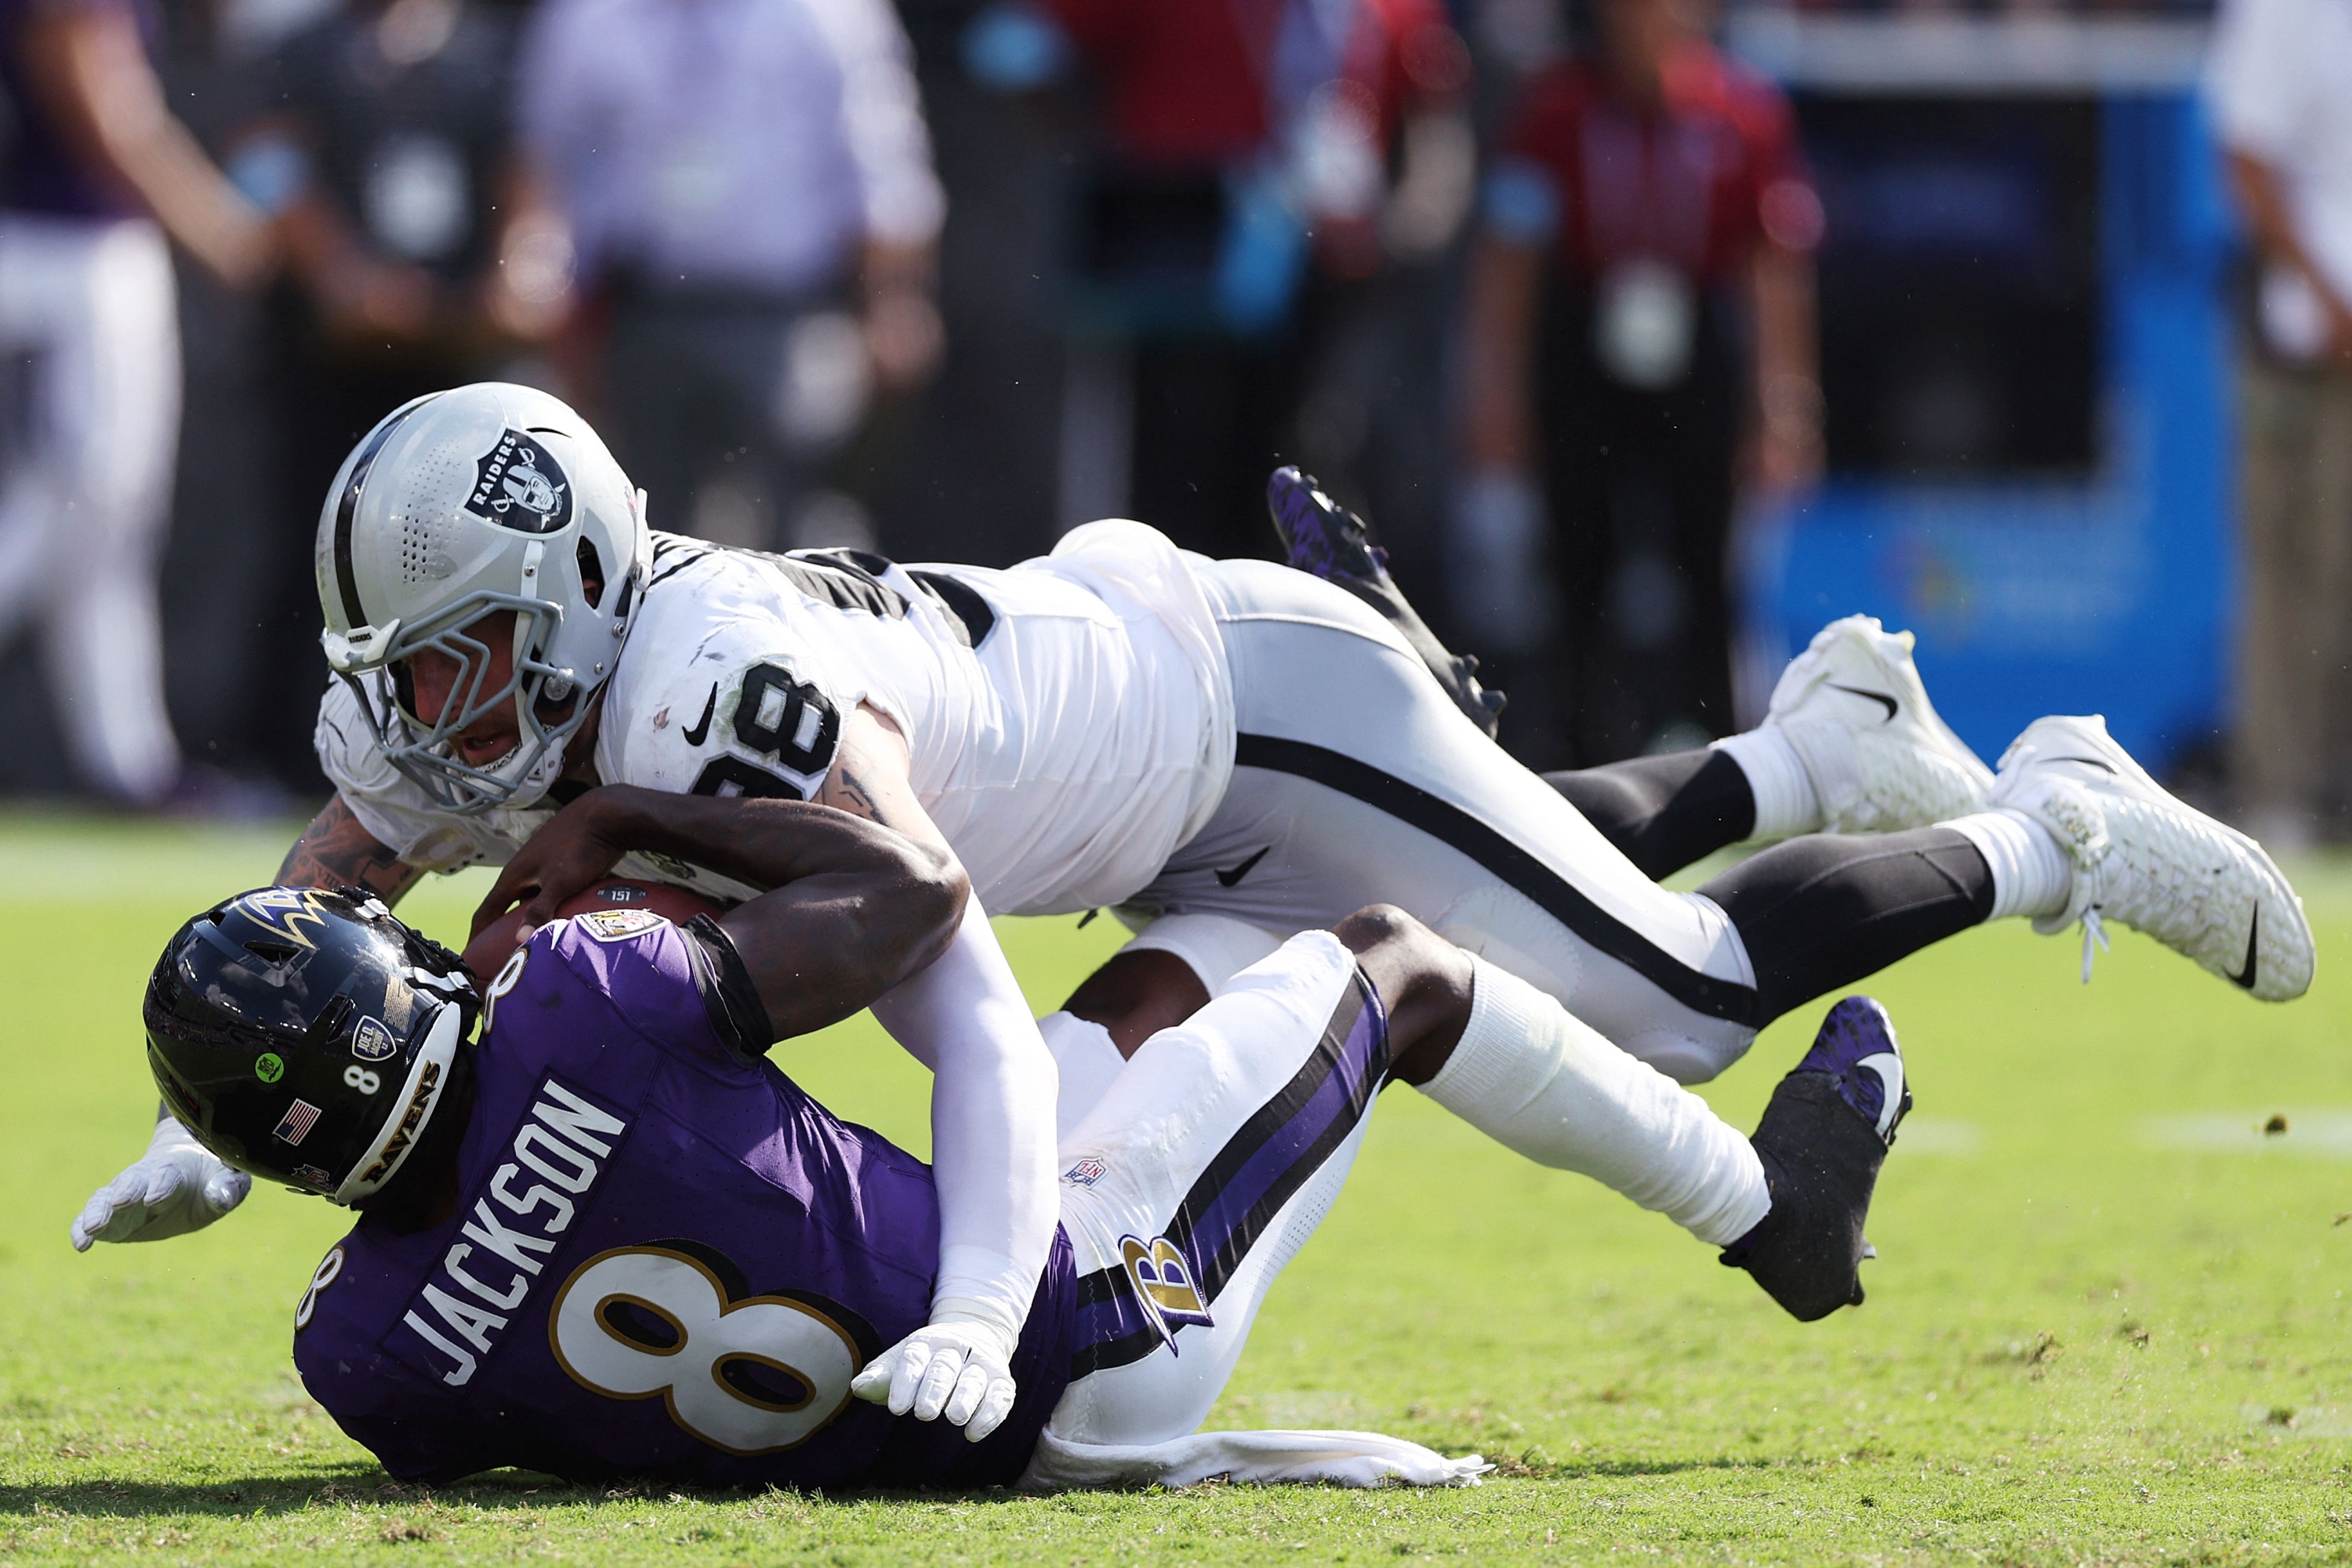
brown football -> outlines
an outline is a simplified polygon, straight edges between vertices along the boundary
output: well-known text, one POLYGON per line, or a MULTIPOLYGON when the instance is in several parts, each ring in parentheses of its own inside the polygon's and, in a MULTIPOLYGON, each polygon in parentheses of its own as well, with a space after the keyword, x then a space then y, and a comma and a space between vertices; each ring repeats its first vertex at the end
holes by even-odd
MULTIPOLYGON (((559 919, 603 910, 646 909, 681 924, 702 913, 719 914, 723 908, 691 891, 669 884, 606 878, 560 906, 559 919)), ((469 943, 463 955, 466 965, 478 980, 485 983, 493 978, 513 952, 523 914, 519 907, 501 916, 469 943)))

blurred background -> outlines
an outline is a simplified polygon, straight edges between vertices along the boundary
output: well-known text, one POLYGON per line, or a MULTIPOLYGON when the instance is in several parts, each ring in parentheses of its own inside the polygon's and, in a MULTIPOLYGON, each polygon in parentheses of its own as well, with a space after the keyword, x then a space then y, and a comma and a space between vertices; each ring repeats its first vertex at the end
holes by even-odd
POLYGON ((220 817, 305 815, 327 791, 310 750, 322 663, 310 548, 325 488, 357 437, 407 397, 488 376, 548 386, 599 424, 664 528, 761 549, 852 544, 905 558, 1010 564, 1091 517, 1130 514, 1210 554, 1270 553, 1265 472, 1297 461, 1367 516, 1432 624, 1512 693, 1503 740, 1538 766, 1587 765, 1728 733, 1759 717, 1780 665, 1827 619, 1860 609, 1914 630, 1937 705, 1988 761, 2042 710, 2097 711, 2154 770, 2285 848, 2352 837, 2346 626, 2352 605, 2352 11, 2336 0, 1710 5, 1710 0, 0 0, 0 793, 220 817))

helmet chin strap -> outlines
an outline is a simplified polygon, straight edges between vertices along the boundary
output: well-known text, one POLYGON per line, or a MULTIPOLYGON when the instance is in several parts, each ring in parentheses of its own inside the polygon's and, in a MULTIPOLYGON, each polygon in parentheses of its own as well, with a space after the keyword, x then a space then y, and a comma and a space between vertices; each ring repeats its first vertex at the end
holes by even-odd
POLYGON ((347 1207, 382 1189, 399 1171, 422 1137, 432 1114, 447 1086, 460 1038, 463 1010, 454 1003, 446 1003, 437 1011, 401 1092, 398 1107, 367 1152, 357 1161, 330 1201, 347 1207))
POLYGON ((510 808, 528 808, 541 800, 563 772, 570 736, 564 735, 551 740, 529 771, 516 784, 512 791, 501 805, 510 808))

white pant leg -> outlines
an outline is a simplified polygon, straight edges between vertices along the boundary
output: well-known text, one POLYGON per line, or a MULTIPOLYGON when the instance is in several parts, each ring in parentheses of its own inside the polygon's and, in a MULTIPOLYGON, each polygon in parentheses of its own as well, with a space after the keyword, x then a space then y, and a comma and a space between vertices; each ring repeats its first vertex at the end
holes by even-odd
POLYGON ((1207 1415, 1237 1362, 1265 1291, 1328 1211, 1350 1167, 1387 1064, 1385 1020, 1348 950, 1328 932, 1307 931, 1243 973, 1185 1024, 1153 1036, 1062 1146, 1063 1225, 1074 1246, 1080 1297, 1074 1377, 1047 1427, 1062 1442, 1092 1445, 1160 1445, 1192 1432, 1207 1415))
POLYGON ((1057 1068, 1056 1142, 1064 1142, 1093 1110, 1127 1065, 1107 1028, 1062 1010, 1038 1018, 1039 1031, 1057 1068))
POLYGON ((0 471, 0 641, 11 640, 25 621, 45 609, 62 537, 69 532, 81 424, 94 399, 87 300, 88 236, 93 226, 0 215, 0 352, 10 363, 12 391, 23 394, 20 406, 7 411, 16 447, 0 471))
MULTIPOLYGON (((1222 916, 1168 916, 1154 921, 1119 952, 1159 951, 1171 953, 1188 965, 1211 994, 1222 990, 1241 970, 1269 956, 1282 945, 1283 938, 1222 916)), ((1041 1034, 1058 1069, 1057 1140, 1066 1140, 1094 1109, 1128 1064, 1106 1027, 1061 1010, 1038 1019, 1041 1034)))
POLYGON ((1684 1082, 1704 1081, 1738 1058, 1753 1038, 1754 975, 1735 929, 1710 900, 1660 889, 1547 784, 1507 755, 1465 717, 1388 625, 1341 588, 1267 563, 1219 562, 1196 568, 1219 618, 1233 674, 1240 736, 1234 777, 1213 818, 1134 902, 1149 910, 1217 912, 1279 931, 1328 924, 1370 902, 1396 903, 1454 941, 1539 986, 1612 1042, 1684 1082))
POLYGON ((142 220, 94 223, 14 216, 0 220, 0 334, 11 353, 34 355, 37 405, 31 452, 0 500, 0 632, 25 617, 41 621, 47 669, 66 738, 83 773, 112 795, 142 802, 161 795, 176 775, 180 757, 163 705, 159 619, 152 578, 167 514, 179 416, 180 369, 173 280, 168 249, 154 225, 142 220))

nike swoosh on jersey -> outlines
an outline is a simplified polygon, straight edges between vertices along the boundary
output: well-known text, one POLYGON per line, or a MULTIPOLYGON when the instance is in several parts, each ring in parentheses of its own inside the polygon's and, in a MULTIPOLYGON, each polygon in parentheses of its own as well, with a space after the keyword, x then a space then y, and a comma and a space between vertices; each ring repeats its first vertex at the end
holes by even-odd
POLYGON ((1886 710, 1886 720, 1890 723, 1897 717, 1898 706, 1895 699, 1885 693, 1862 689, 1858 689, 1832 682, 1827 683, 1832 689, 1850 693, 1882 704, 1886 710))
POLYGON ((2257 950, 2260 911, 2258 905, 2253 914, 2243 963, 2240 972, 2230 977, 2235 984, 2251 992, 2254 988, 2257 979, 2257 950))
POLYGON ((717 685, 714 681, 704 710, 696 723, 681 731, 682 737, 689 747, 699 747, 708 735, 715 710, 717 685))
POLYGON ((1260 849, 1236 867, 1229 870, 1221 869, 1215 872, 1216 879, 1223 887, 1230 888, 1238 884, 1269 851, 1270 846, 1260 849))

